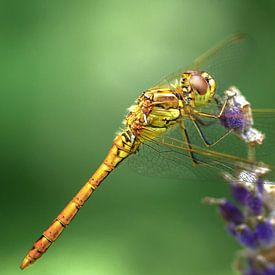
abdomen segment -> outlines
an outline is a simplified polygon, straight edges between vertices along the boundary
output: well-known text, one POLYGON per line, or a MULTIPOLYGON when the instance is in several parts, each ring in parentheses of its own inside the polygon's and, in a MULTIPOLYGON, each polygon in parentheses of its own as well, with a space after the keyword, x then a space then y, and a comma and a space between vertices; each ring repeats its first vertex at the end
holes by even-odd
POLYGON ((108 175, 121 161, 127 157, 136 150, 138 144, 131 141, 130 132, 123 132, 116 137, 110 150, 107 156, 103 162, 92 176, 88 181, 68 204, 61 212, 56 218, 50 226, 44 231, 42 235, 34 244, 22 262, 20 268, 23 269, 29 265, 33 263, 43 255, 51 245, 61 234, 66 227, 72 220, 79 210, 84 204, 100 184, 108 175))

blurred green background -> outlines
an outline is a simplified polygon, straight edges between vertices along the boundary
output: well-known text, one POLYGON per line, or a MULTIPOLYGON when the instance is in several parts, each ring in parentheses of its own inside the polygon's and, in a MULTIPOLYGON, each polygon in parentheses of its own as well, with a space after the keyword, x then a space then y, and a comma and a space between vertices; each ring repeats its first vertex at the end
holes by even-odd
MULTIPOLYGON (((275 9, 274 1, 214 0, 131 1, 121 0, 91 1, 47 0, 6 1, 0 0, 1 114, 1 179, 0 274, 20 274, 19 265, 29 248, 102 161, 109 148, 126 110, 140 93, 163 76, 188 63, 205 50, 234 32, 245 32, 253 36, 258 45, 258 52, 253 63, 254 74, 242 78, 242 86, 249 91, 249 99, 255 107, 274 107, 274 39, 275 9)), ((73 274, 118 275, 215 274, 220 275, 233 274, 231 267, 238 246, 224 231, 223 225, 213 208, 202 205, 200 201, 203 196, 225 196, 228 191, 222 180, 209 182, 204 178, 196 182, 150 178, 135 174, 125 166, 121 167, 111 175, 87 204, 61 237, 35 265, 23 272, 27 274, 73 274)))

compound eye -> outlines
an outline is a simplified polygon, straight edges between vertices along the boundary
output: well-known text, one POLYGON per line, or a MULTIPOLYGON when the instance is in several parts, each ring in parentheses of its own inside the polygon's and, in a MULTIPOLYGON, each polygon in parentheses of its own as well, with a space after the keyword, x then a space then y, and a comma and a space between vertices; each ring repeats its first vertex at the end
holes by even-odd
POLYGON ((190 80, 190 84, 194 90, 195 90, 201 95, 202 95, 206 94, 209 87, 209 85, 207 81, 202 76, 198 75, 193 75, 190 80))

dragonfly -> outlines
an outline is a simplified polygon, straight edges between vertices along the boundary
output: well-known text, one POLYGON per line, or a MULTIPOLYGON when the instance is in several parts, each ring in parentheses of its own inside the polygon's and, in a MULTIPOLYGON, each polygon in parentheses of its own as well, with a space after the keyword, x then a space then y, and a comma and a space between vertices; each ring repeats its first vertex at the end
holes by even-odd
MULTIPOLYGON (((247 157, 247 149, 242 156, 239 148, 255 148, 257 141, 250 142, 244 141, 241 135, 232 124, 232 116, 225 117, 234 96, 222 93, 233 83, 241 66, 237 65, 233 71, 230 65, 240 62, 248 52, 246 48, 247 40, 246 35, 236 34, 231 36, 221 43, 207 51, 191 64, 167 76, 141 94, 136 101, 130 108, 124 120, 122 129, 116 136, 105 159, 87 182, 60 213, 34 244, 22 261, 20 268, 24 269, 42 256, 57 239, 89 198, 111 172, 127 159, 137 172, 161 176, 179 175, 185 179, 195 171, 212 169, 216 171, 234 170, 236 165, 253 167, 257 164, 254 157, 247 157), (228 149, 233 138, 245 146, 236 145, 236 153, 228 149)), ((269 112, 262 110, 254 111, 264 117, 269 116, 269 112)))

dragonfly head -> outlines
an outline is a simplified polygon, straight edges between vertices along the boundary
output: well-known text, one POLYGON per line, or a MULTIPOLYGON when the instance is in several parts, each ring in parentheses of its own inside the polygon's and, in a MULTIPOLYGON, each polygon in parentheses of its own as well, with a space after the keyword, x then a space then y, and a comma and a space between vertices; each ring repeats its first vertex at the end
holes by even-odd
POLYGON ((204 71, 196 71, 190 70, 185 72, 184 72, 181 77, 181 89, 183 90, 184 98, 187 104, 189 104, 193 107, 201 106, 205 105, 210 102, 215 94, 216 87, 216 83, 212 76, 206 72, 204 71))

